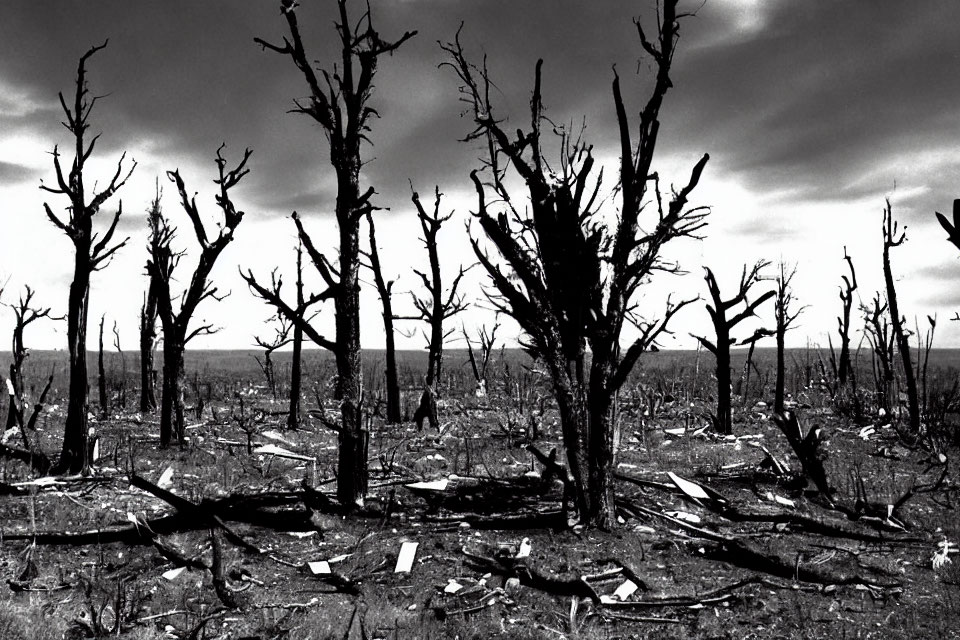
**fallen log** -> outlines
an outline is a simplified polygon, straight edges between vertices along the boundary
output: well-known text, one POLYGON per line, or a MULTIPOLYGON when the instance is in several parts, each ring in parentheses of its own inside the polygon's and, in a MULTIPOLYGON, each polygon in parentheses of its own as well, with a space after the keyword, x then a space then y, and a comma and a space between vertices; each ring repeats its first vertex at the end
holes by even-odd
POLYGON ((522 585, 537 589, 553 595, 569 597, 588 598, 596 605, 601 604, 600 596, 590 584, 581 576, 570 578, 553 577, 543 574, 529 564, 529 558, 513 558, 507 557, 493 558, 471 553, 464 547, 462 552, 473 569, 485 573, 489 572, 510 577, 516 577, 522 585))

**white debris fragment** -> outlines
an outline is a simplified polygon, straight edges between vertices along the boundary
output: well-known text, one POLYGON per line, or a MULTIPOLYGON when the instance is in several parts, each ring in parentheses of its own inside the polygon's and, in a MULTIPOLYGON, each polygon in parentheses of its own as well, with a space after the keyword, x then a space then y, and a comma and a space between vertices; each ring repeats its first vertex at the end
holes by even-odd
POLYGON ((454 578, 448 579, 448 584, 444 587, 444 592, 448 594, 455 594, 463 588, 463 585, 459 584, 454 578))
POLYGON ((174 581, 185 571, 186 567, 180 567, 171 569, 161 574, 162 578, 168 581, 174 581))
POLYGON ((408 489, 420 490, 445 491, 449 483, 449 479, 446 478, 438 480, 412 483, 405 485, 408 489))
POLYGON ((672 472, 668 471, 667 474, 670 479, 683 493, 692 498, 705 500, 709 500, 710 496, 700 485, 680 477, 672 472))
POLYGON ((613 594, 613 597, 618 599, 621 601, 626 601, 639 587, 632 581, 628 579, 617 588, 613 594))
POLYGON ((701 523, 701 518, 695 514, 678 510, 672 510, 664 512, 669 516, 692 524, 697 524, 701 523))
POLYGON ((394 573, 408 572, 411 570, 419 543, 407 541, 402 543, 394 573))
POLYGON ((314 575, 328 575, 332 573, 328 561, 315 561, 306 563, 310 572, 314 575))
POLYGON ((274 455, 278 457, 306 461, 315 461, 314 457, 296 453, 272 444, 267 444, 254 449, 252 453, 259 454, 274 455))
POLYGON ((167 467, 161 474, 157 482, 157 486, 161 488, 167 489, 172 486, 172 480, 174 472, 172 467, 167 467))

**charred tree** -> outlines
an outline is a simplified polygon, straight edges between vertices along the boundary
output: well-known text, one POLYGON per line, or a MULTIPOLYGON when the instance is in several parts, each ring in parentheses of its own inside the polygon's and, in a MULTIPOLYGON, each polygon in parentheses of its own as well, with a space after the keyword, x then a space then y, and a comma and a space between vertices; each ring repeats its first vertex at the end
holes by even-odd
POLYGON ((900 355, 907 395, 910 433, 915 436, 921 433, 921 419, 917 383, 912 363, 912 357, 910 352, 909 331, 905 326, 905 320, 900 312, 890 258, 890 249, 902 245, 906 239, 905 230, 899 230, 897 222, 893 220, 891 203, 887 200, 884 210, 882 231, 883 235, 883 247, 882 260, 891 330, 900 355))
POLYGON ((98 368, 98 391, 100 410, 100 419, 103 420, 107 418, 110 410, 104 361, 104 344, 103 339, 105 319, 105 315, 102 315, 99 327, 98 352, 97 366, 98 368))
POLYGON ((393 280, 388 281, 384 278, 377 245, 375 225, 372 216, 368 214, 367 219, 369 227, 369 242, 368 265, 374 276, 374 280, 381 302, 385 336, 386 423, 391 424, 397 424, 401 422, 400 392, 396 359, 394 316, 392 304, 392 294, 393 280))
POLYGON ((871 307, 861 306, 861 311, 864 316, 866 337, 871 346, 872 352, 872 366, 876 392, 876 399, 877 405, 889 414, 892 408, 891 401, 893 386, 895 379, 894 369, 895 355, 895 341, 888 318, 886 302, 882 302, 880 292, 874 294, 871 307))
POLYGON ((839 297, 842 303, 842 315, 837 317, 838 329, 840 341, 840 351, 839 358, 836 358, 831 345, 831 362, 836 383, 834 394, 846 389, 853 373, 850 352, 851 313, 855 291, 858 287, 854 266, 851 258, 844 247, 844 259, 847 263, 851 276, 842 275, 843 285, 840 289, 839 297))
POLYGON ((278 46, 256 37, 255 42, 263 48, 290 57, 306 82, 310 94, 307 100, 295 102, 294 111, 309 116, 322 127, 329 144, 329 158, 337 177, 337 195, 335 209, 339 238, 339 265, 336 269, 315 247, 298 217, 294 216, 299 235, 327 288, 320 296, 334 301, 336 335, 334 341, 322 336, 302 318, 297 319, 293 308, 279 298, 279 291, 271 291, 257 284, 251 273, 247 275, 250 286, 272 303, 293 322, 300 325, 304 333, 320 346, 334 352, 338 376, 338 394, 341 399, 341 422, 339 426, 338 499, 346 507, 362 505, 367 489, 367 457, 368 437, 362 422, 362 377, 359 314, 360 221, 372 210, 373 187, 361 191, 360 174, 363 165, 361 144, 368 139, 370 120, 377 112, 369 105, 379 58, 395 51, 416 33, 407 31, 396 42, 383 40, 373 24, 372 14, 368 9, 357 22, 348 17, 347 0, 337 0, 339 20, 336 25, 342 55, 332 72, 323 69, 318 73, 304 49, 297 17, 297 3, 284 0, 279 3, 291 35, 278 46))
POLYGON ((272 358, 273 352, 291 342, 290 332, 291 328, 291 323, 281 316, 274 317, 277 323, 273 336, 270 340, 254 335, 255 344, 264 350, 264 359, 255 358, 265 377, 272 399, 277 400, 277 387, 274 364, 272 358))
MULTIPOLYGON (((151 412, 157 408, 156 390, 156 373, 154 359, 157 335, 156 325, 158 318, 158 291, 155 279, 148 271, 148 287, 145 294, 140 316, 139 348, 140 352, 140 389, 139 410, 143 413, 151 412)), ((149 234, 153 235, 157 233, 161 224, 162 214, 160 199, 161 194, 158 186, 156 195, 147 211, 149 234)))
POLYGON ((792 328, 794 323, 806 307, 794 310, 793 305, 795 301, 792 285, 792 281, 796 273, 796 265, 789 269, 782 261, 779 266, 779 275, 776 281, 775 311, 776 323, 775 337, 776 341, 776 376, 774 400, 774 414, 780 414, 784 412, 785 394, 785 334, 792 328))
POLYGON ((473 342, 467 332, 465 327, 461 327, 468 354, 468 360, 477 385, 478 395, 485 395, 487 390, 487 370, 491 355, 496 342, 496 334, 500 326, 498 316, 492 328, 488 330, 485 325, 478 330, 479 356, 474 348, 473 342))
POLYGON ((527 338, 526 351, 546 364, 558 405, 569 470, 573 476, 578 517, 583 524, 603 528, 615 528, 614 487, 615 430, 614 397, 640 357, 665 332, 673 315, 693 300, 673 304, 669 299, 660 320, 642 319, 634 299, 639 287, 659 272, 678 273, 680 267, 663 259, 662 249, 673 240, 694 236, 705 226, 706 208, 687 209, 688 197, 698 183, 709 156, 698 160, 685 187, 674 190, 666 203, 656 174, 651 169, 660 129, 659 116, 664 97, 672 84, 670 71, 678 36, 677 0, 666 0, 661 7, 655 40, 648 40, 644 26, 636 21, 641 46, 653 59, 656 77, 637 124, 630 124, 616 72, 613 79, 612 91, 619 132, 619 184, 614 197, 620 198, 613 223, 600 208, 600 178, 593 175, 592 147, 545 119, 541 97, 541 60, 536 65, 528 131, 512 136, 496 117, 490 98, 492 84, 485 69, 469 64, 458 39, 444 47, 461 82, 461 93, 472 109, 475 128, 466 138, 488 143, 484 180, 476 170, 471 175, 478 197, 477 222, 499 258, 489 255, 476 236, 471 238, 474 252, 495 287, 494 305, 517 321, 527 338), (553 167, 547 159, 541 134, 544 123, 558 135, 560 162, 553 167), (515 206, 507 185, 507 173, 510 168, 523 180, 524 206, 515 206), (625 321, 637 325, 639 336, 625 349, 620 340, 625 321), (649 231, 642 228, 640 217, 645 210, 652 218, 649 231))
POLYGON ((11 391, 6 424, 6 430, 23 423, 23 415, 26 409, 26 395, 24 381, 24 365, 29 354, 29 350, 25 345, 24 334, 27 327, 34 322, 45 318, 60 319, 51 316, 51 309, 47 307, 34 307, 32 303, 35 292, 31 287, 25 286, 24 292, 20 297, 17 303, 9 305, 14 312, 15 322, 12 337, 11 354, 12 360, 9 370, 9 378, 11 391))
MULTIPOLYGON (((299 323, 293 323, 293 331, 291 371, 287 428, 295 431, 300 425, 300 406, 301 394, 303 329, 299 323)), ((298 242, 296 254, 296 268, 297 272, 296 291, 297 309, 303 308, 304 302, 304 294, 302 260, 302 243, 298 242)))
POLYGON ((444 330, 444 322, 466 309, 467 306, 459 292, 459 286, 466 271, 461 267, 452 282, 448 291, 444 293, 444 288, 438 250, 438 234, 443 224, 452 217, 452 212, 441 216, 440 209, 442 194, 436 186, 433 208, 428 212, 424 207, 417 192, 413 191, 411 199, 416 208, 422 232, 422 239, 428 255, 429 275, 415 268, 414 273, 419 277, 426 291, 426 295, 419 295, 415 292, 411 292, 413 304, 418 313, 414 318, 426 323, 429 330, 428 345, 428 361, 425 383, 427 387, 435 392, 442 373, 443 345, 455 329, 444 330))
POLYGON ((159 216, 159 225, 151 235, 149 247, 150 258, 147 264, 148 273, 156 281, 158 296, 158 310, 163 336, 163 378, 161 400, 160 438, 162 447, 168 447, 174 438, 182 444, 184 436, 184 391, 185 385, 184 352, 187 344, 198 335, 208 335, 216 331, 211 324, 203 324, 191 330, 190 323, 199 304, 208 298, 221 299, 208 277, 217 259, 232 240, 245 212, 236 209, 229 193, 249 171, 245 166, 252 152, 247 148, 242 159, 234 169, 226 171, 226 161, 222 155, 222 144, 215 158, 219 177, 213 181, 220 189, 214 198, 223 215, 216 237, 208 236, 194 198, 187 195, 186 187, 178 171, 167 172, 168 177, 176 185, 182 206, 190 220, 201 251, 196 268, 190 278, 188 287, 179 298, 179 309, 175 309, 175 297, 171 289, 175 269, 184 253, 174 251, 171 246, 176 230, 163 215, 159 216))
POLYGON ((120 362, 120 372, 119 379, 114 381, 114 388, 116 392, 117 400, 117 404, 122 408, 126 409, 126 381, 127 375, 125 355, 121 347, 120 338, 117 321, 115 319, 112 327, 113 341, 113 345, 117 352, 118 358, 120 362))
POLYGON ((86 340, 89 300, 90 281, 93 273, 106 267, 113 255, 127 242, 128 238, 111 245, 122 211, 122 202, 104 232, 95 234, 93 230, 93 220, 105 203, 124 185, 136 166, 135 162, 124 172, 125 154, 121 155, 114 173, 101 191, 94 190, 88 200, 84 171, 100 135, 87 140, 86 133, 90 126, 89 119, 97 98, 89 95, 86 78, 86 64, 88 59, 106 46, 107 42, 89 49, 79 60, 73 104, 69 106, 62 92, 58 96, 65 118, 64 125, 73 137, 74 155, 66 174, 63 170, 59 148, 55 146, 53 155, 57 186, 41 185, 41 189, 53 194, 64 195, 69 201, 66 220, 56 215, 48 204, 43 204, 49 220, 69 237, 74 246, 74 266, 67 307, 67 331, 70 377, 67 412, 61 455, 53 471, 59 473, 77 473, 88 467, 87 427, 88 404, 87 353, 86 340))
MULTIPOLYGON (((724 300, 714 275, 710 268, 705 268, 705 279, 711 299, 706 307, 711 319, 715 336, 715 342, 704 337, 694 336, 707 350, 714 354, 716 361, 717 399, 717 411, 714 417, 714 425, 719 434, 732 435, 731 383, 731 368, 730 347, 737 342, 731 335, 731 331, 744 320, 755 315, 755 311, 762 303, 776 295, 776 291, 767 291, 751 302, 748 298, 751 289, 762 280, 760 273, 770 262, 761 260, 756 263, 748 270, 744 264, 737 293, 731 298, 724 300), (744 307, 740 312, 728 317, 741 303, 744 307)), ((740 343, 745 344, 750 338, 740 343)))

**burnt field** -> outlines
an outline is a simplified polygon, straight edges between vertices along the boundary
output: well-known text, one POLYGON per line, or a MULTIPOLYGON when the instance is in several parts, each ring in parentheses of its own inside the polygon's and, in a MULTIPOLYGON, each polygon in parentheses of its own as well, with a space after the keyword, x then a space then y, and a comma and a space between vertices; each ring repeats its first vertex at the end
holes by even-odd
MULTIPOLYGON (((870 407, 870 369, 859 370, 860 403, 830 392, 829 375, 814 348, 788 351, 788 405, 798 421, 775 420, 770 409, 770 352, 758 350, 754 373, 733 378, 734 435, 721 437, 711 427, 713 361, 694 352, 647 353, 617 397, 616 526, 608 531, 574 525, 559 420, 547 378, 523 354, 507 350, 491 358, 487 395, 478 398, 462 352, 449 351, 438 397, 439 430, 418 430, 410 418, 422 389, 423 354, 399 354, 404 422, 387 426, 381 414, 379 352, 364 352, 370 485, 364 505, 347 513, 334 499, 338 435, 327 426, 335 412, 332 361, 313 352, 304 353, 303 420, 299 430, 286 430, 287 357, 274 354, 274 388, 266 384, 253 352, 187 352, 187 436, 183 445, 160 449, 156 414, 136 412, 134 355, 104 354, 109 406, 105 416, 90 410, 98 456, 87 475, 40 477, 17 459, 2 462, 2 563, 6 592, 0 604, 0 638, 631 638, 956 638, 960 606, 960 563, 951 552, 960 537, 957 482, 956 351, 932 351, 926 397, 927 415, 938 415, 937 431, 921 442, 904 437, 901 422, 870 407), (822 429, 821 476, 788 434, 822 429)), ((60 446, 65 396, 59 372, 36 424, 40 447, 52 456, 60 446)), ((37 390, 60 355, 36 351, 30 356, 27 385, 37 390)), ((734 352, 733 368, 744 373, 744 353, 734 352)))

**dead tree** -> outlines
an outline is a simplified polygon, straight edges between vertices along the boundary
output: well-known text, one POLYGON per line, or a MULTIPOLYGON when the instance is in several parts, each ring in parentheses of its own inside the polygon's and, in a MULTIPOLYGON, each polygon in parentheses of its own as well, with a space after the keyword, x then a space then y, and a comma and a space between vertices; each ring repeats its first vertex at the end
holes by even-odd
POLYGON ((112 326, 113 341, 113 345, 117 352, 120 363, 120 372, 119 379, 114 382, 114 387, 117 397, 117 404, 122 408, 126 409, 126 381, 127 373, 125 356, 120 343, 120 336, 116 319, 112 326))
POLYGON ((792 307, 795 301, 792 285, 792 281, 796 273, 796 265, 788 270, 786 264, 781 262, 779 266, 780 273, 776 281, 775 314, 776 320, 776 328, 775 332, 777 353, 774 404, 774 413, 779 414, 784 412, 785 392, 785 333, 792 328, 793 324, 806 307, 802 307, 795 310, 792 307))
MULTIPOLYGON (((760 272, 770 264, 767 260, 757 261, 749 271, 744 264, 737 293, 731 298, 724 300, 713 272, 705 266, 705 279, 711 299, 706 307, 711 319, 715 336, 715 341, 699 336, 693 336, 708 350, 715 355, 716 363, 717 397, 717 411, 714 417, 714 426, 718 432, 727 435, 732 434, 731 383, 730 347, 737 342, 731 335, 731 331, 744 320, 755 315, 755 311, 762 303, 776 295, 776 291, 766 291, 750 303, 748 297, 751 289, 763 279, 760 272), (727 315, 742 303, 743 309, 731 317, 727 315)), ((747 344, 748 338, 740 344, 747 344)))
POLYGON ((461 327, 468 354, 468 358, 477 386, 478 392, 486 393, 487 370, 491 354, 496 342, 496 333, 500 326, 498 315, 493 326, 489 331, 485 325, 478 330, 479 354, 479 359, 465 327, 461 327))
POLYGON ((272 358, 273 352, 293 341, 290 335, 291 325, 289 321, 280 316, 275 316, 277 325, 274 329, 274 334, 270 340, 254 335, 255 344, 264 350, 264 360, 254 357, 264 374, 271 396, 276 401, 277 389, 274 364, 272 358))
MULTIPOLYGON (((287 429, 296 430, 300 425, 300 405, 302 381, 302 358, 303 332, 300 323, 293 323, 293 332, 291 370, 287 429)), ((303 308, 304 303, 304 294, 302 260, 302 242, 298 241, 296 253, 296 291, 297 309, 303 308)))
POLYGON ((375 225, 372 216, 368 214, 367 219, 369 227, 369 240, 370 248, 367 257, 369 262, 368 266, 374 275, 374 279, 381 302, 385 336, 386 423, 391 424, 397 424, 401 422, 400 392, 396 359, 394 316, 392 304, 392 288, 395 280, 386 281, 383 274, 376 237, 375 225))
POLYGON ((614 504, 615 429, 614 397, 640 357, 666 331, 672 316, 693 300, 673 304, 669 298, 661 319, 643 319, 634 297, 640 287, 659 272, 678 273, 680 267, 662 258, 663 247, 675 239, 694 236, 705 226, 706 208, 687 209, 688 197, 698 183, 709 156, 702 157, 694 167, 688 183, 664 201, 657 174, 651 170, 660 127, 659 115, 664 97, 671 86, 670 70, 678 34, 677 0, 664 1, 655 40, 649 41, 640 22, 636 22, 640 43, 655 63, 656 78, 635 127, 628 118, 616 72, 611 85, 619 130, 620 180, 614 196, 620 199, 614 219, 600 210, 600 178, 592 175, 594 160, 591 147, 562 128, 552 126, 543 113, 540 60, 536 65, 528 131, 512 136, 496 117, 490 98, 492 83, 485 69, 469 64, 458 39, 444 47, 461 82, 461 94, 472 110, 475 128, 465 139, 488 143, 484 181, 476 170, 471 175, 478 197, 477 223, 499 258, 490 255, 476 236, 471 238, 474 252, 497 291, 492 300, 499 310, 515 319, 526 336, 526 351, 546 364, 559 410, 569 470, 574 478, 576 505, 581 523, 604 528, 616 527, 614 504), (560 162, 553 167, 545 156, 541 132, 544 124, 558 133, 560 162), (510 197, 507 172, 511 168, 520 178, 525 192, 522 206, 513 205, 521 199, 510 197), (626 321, 638 326, 639 336, 624 349, 620 333, 626 321), (652 218, 649 231, 641 228, 640 213, 646 210, 652 218))
MULTIPOLYGON (((359 226, 363 217, 374 208, 370 201, 375 189, 360 190, 360 172, 362 167, 361 144, 368 139, 371 116, 378 112, 369 105, 379 58, 392 53, 416 33, 407 31, 396 42, 384 41, 374 26, 369 8, 356 23, 348 17, 347 0, 337 0, 339 20, 336 25, 342 55, 332 72, 321 70, 319 75, 304 49, 297 18, 297 3, 281 0, 281 12, 286 19, 290 34, 279 46, 258 38, 254 39, 261 47, 289 57, 305 79, 310 94, 307 100, 295 102, 294 112, 308 115, 322 127, 329 143, 329 157, 337 177, 338 190, 335 207, 339 238, 339 267, 335 268, 316 248, 298 218, 294 217, 300 237, 327 288, 321 296, 334 301, 336 335, 334 341, 322 336, 302 318, 287 315, 288 319, 300 325, 305 334, 320 346, 334 352, 338 376, 338 394, 341 399, 341 422, 339 426, 338 499, 345 506, 361 505, 367 490, 367 459, 368 437, 362 421, 362 374, 360 340, 359 272, 360 260, 359 226)), ((295 311, 278 296, 265 298, 285 314, 295 311)), ((249 273, 249 284, 257 293, 279 294, 257 284, 249 273)))
POLYGON ((34 307, 32 303, 35 292, 31 287, 26 286, 16 305, 9 305, 14 312, 15 322, 12 337, 11 353, 12 361, 9 368, 9 378, 12 391, 6 424, 6 430, 14 427, 23 422, 23 414, 26 404, 26 395, 24 381, 24 365, 29 353, 24 340, 24 332, 29 325, 38 320, 45 319, 63 319, 51 316, 51 309, 47 307, 34 307))
POLYGON ((953 203, 953 213, 952 211, 953 224, 952 225, 942 213, 935 212, 937 218, 941 225, 948 234, 947 240, 960 249, 960 199, 955 199, 953 203))
POLYGON ((135 162, 124 172, 125 154, 121 155, 114 173, 101 191, 95 191, 88 200, 84 170, 94 150, 99 134, 87 142, 85 135, 90 125, 89 118, 98 97, 89 97, 86 79, 86 61, 105 46, 107 42, 88 50, 79 60, 73 104, 69 106, 62 92, 58 96, 66 119, 64 125, 73 137, 74 155, 68 172, 64 173, 58 146, 54 148, 53 155, 57 186, 41 185, 41 189, 53 194, 62 194, 69 200, 67 219, 59 218, 47 203, 43 205, 48 219, 69 237, 74 246, 74 269, 68 297, 67 330, 70 376, 67 412, 61 456, 54 470, 59 473, 75 473, 87 468, 87 443, 88 387, 86 353, 86 341, 91 273, 105 268, 114 254, 127 242, 128 238, 111 245, 122 211, 122 202, 103 234, 93 234, 93 219, 107 201, 124 185, 136 166, 135 162))
POLYGON ((163 215, 159 216, 159 227, 151 235, 149 247, 150 258, 147 264, 148 274, 155 279, 158 293, 158 310, 163 336, 163 376, 161 404, 160 438, 162 447, 169 446, 173 438, 182 443, 184 436, 184 390, 185 384, 184 353, 186 345, 198 335, 209 335, 217 330, 211 325, 203 324, 191 330, 190 323, 199 304, 209 298, 222 300, 208 278, 217 259, 232 240, 245 212, 236 210, 229 193, 249 171, 245 166, 252 152, 246 148, 243 158, 234 169, 227 171, 221 144, 215 159, 219 177, 213 181, 220 189, 214 198, 223 215, 216 237, 209 237, 194 198, 188 196, 185 185, 178 171, 167 172, 168 177, 176 185, 182 206, 190 220, 201 251, 196 268, 190 278, 188 288, 177 299, 171 289, 175 269, 184 252, 174 252, 171 246, 176 230, 163 215), (179 309, 173 308, 179 298, 179 309))
MULTIPOLYGON (((145 294, 140 316, 140 394, 139 409, 143 414, 157 409, 156 388, 156 372, 154 364, 154 357, 157 335, 156 325, 158 318, 158 293, 155 278, 148 273, 148 287, 145 294)), ((161 192, 158 185, 155 197, 147 211, 149 233, 153 235, 157 233, 161 224, 162 212, 160 204, 161 192)))
POLYGON ((844 258, 850 270, 849 278, 845 275, 841 276, 844 284, 840 289, 839 296, 842 303, 842 315, 837 317, 840 346, 839 358, 836 357, 831 342, 830 351, 830 358, 835 381, 834 394, 846 388, 848 382, 853 373, 850 352, 851 313, 855 291, 858 287, 854 266, 851 258, 844 246, 844 258))
POLYGON ((466 270, 461 266, 448 291, 444 291, 439 259, 437 237, 442 225, 452 217, 452 213, 445 215, 440 215, 441 194, 439 187, 435 187, 434 205, 430 213, 424 208, 416 191, 412 192, 412 200, 416 208, 423 236, 422 240, 427 251, 430 270, 429 276, 423 272, 415 269, 414 273, 419 277, 427 293, 423 296, 411 291, 413 304, 419 314, 403 318, 423 321, 430 329, 427 343, 428 363, 423 393, 414 416, 418 429, 422 429, 424 419, 428 420, 431 428, 439 429, 439 421, 437 413, 437 393, 442 370, 443 345, 455 329, 444 330, 444 322, 466 309, 466 304, 457 291, 466 270))
POLYGON ((882 230, 883 236, 883 247, 882 260, 889 315, 893 337, 899 349, 908 401, 909 424, 911 435, 920 435, 921 419, 917 383, 912 364, 912 357, 910 351, 910 332, 905 326, 905 319, 900 313, 890 259, 890 249, 900 246, 906 239, 905 230, 899 230, 897 222, 893 220, 891 205, 888 198, 884 209, 882 230))
POLYGON ((103 339, 105 319, 105 314, 103 314, 99 326, 98 355, 97 363, 98 371, 98 393, 100 409, 100 419, 104 420, 109 416, 110 406, 107 390, 107 385, 104 361, 104 344, 103 339))
POLYGON ((891 401, 894 380, 895 342, 888 318, 886 302, 881 302, 881 296, 878 291, 874 296, 871 306, 861 305, 861 312, 864 316, 866 337, 872 348, 872 366, 876 392, 876 399, 877 405, 888 413, 892 410, 891 401))
POLYGON ((425 297, 411 291, 412 301, 419 314, 412 317, 426 323, 429 328, 428 351, 428 366, 425 380, 427 387, 434 388, 441 378, 442 370, 443 344, 455 329, 444 330, 444 322, 467 308, 466 304, 459 292, 459 287, 466 270, 461 266, 448 291, 444 291, 438 251, 438 234, 443 224, 452 217, 452 212, 446 215, 439 214, 442 194, 436 186, 433 209, 429 213, 424 207, 417 192, 413 191, 411 200, 415 205, 423 236, 422 240, 427 251, 430 270, 429 276, 420 270, 414 270, 426 290, 425 297))

